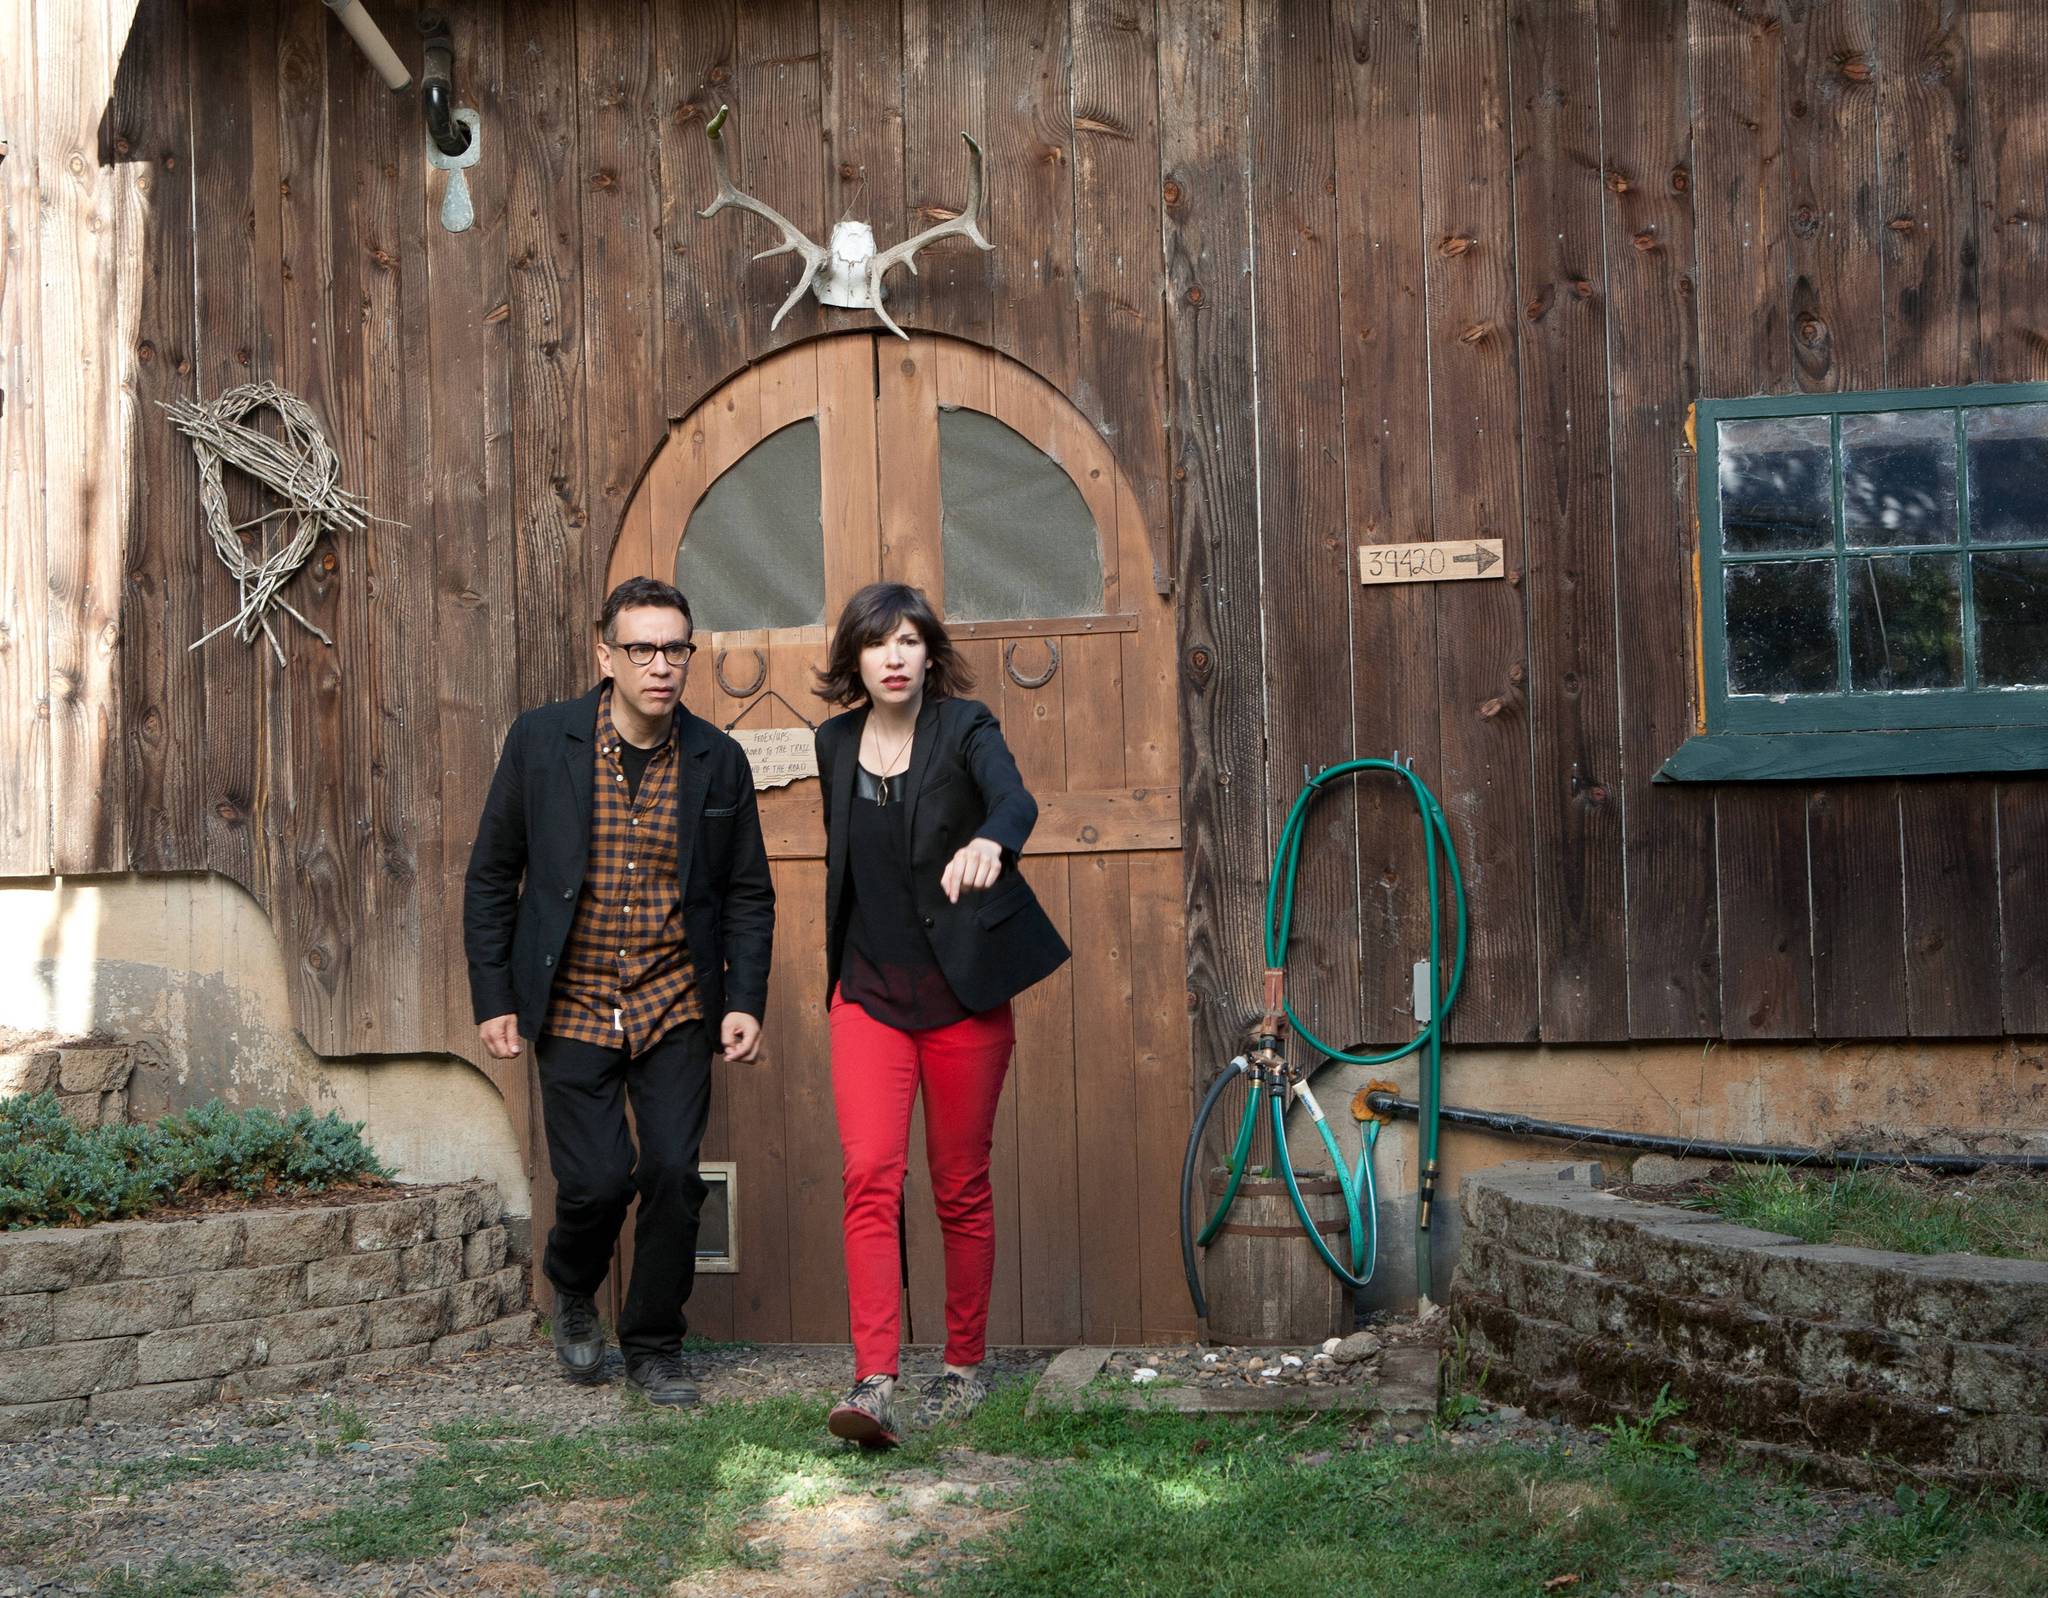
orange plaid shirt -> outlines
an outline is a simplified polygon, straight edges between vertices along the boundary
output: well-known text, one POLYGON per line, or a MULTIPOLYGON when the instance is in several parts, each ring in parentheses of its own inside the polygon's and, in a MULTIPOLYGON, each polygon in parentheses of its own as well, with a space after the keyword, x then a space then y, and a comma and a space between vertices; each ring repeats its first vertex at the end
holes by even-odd
POLYGON ((687 949, 676 868, 678 743, 672 722, 670 739, 650 757, 635 794, 630 795, 619 753, 621 739, 610 716, 612 690, 608 684, 599 699, 595 728, 593 803, 588 866, 543 1025, 543 1032, 640 1055, 682 1022, 703 1019, 694 968, 687 949))

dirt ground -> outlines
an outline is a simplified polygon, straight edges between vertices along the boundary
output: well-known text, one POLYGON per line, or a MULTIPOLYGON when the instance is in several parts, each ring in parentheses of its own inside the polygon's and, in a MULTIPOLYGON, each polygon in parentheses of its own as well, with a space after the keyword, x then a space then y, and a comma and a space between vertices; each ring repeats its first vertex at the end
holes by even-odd
MULTIPOLYGON (((224 1567, 247 1598, 369 1598, 373 1595, 565 1593, 561 1571, 540 1562, 534 1538, 590 1549, 617 1535, 620 1505, 537 1494, 510 1517, 463 1527, 433 1556, 404 1564, 343 1564, 309 1535, 318 1524, 443 1452, 430 1433, 453 1422, 515 1418, 565 1437, 636 1414, 641 1402, 621 1385, 582 1389, 559 1380, 548 1344, 541 1341, 423 1370, 346 1379, 328 1390, 213 1407, 163 1424, 86 1424, 0 1447, 0 1598, 57 1596, 200 1598, 227 1590, 163 1580, 167 1560, 184 1570, 224 1567), (214 1461, 202 1475, 181 1470, 180 1461, 214 1461)), ((668 1598, 880 1598, 932 1579, 1003 1529, 1034 1463, 958 1449, 867 1483, 813 1480, 773 1494, 738 1530, 739 1564, 672 1583, 668 1598)), ((703 1350, 689 1359, 709 1401, 837 1394, 851 1376, 846 1348, 787 1345, 703 1350)), ((1104 1377, 1125 1383, 1141 1362, 1189 1385, 1262 1384, 1277 1380, 1243 1367, 1282 1353, 1166 1345, 1117 1351, 1104 1377)), ((1599 1446, 1592 1435, 1503 1406, 1477 1405, 1448 1424, 1443 1441, 1457 1449, 1555 1440, 1574 1450, 1599 1446)), ((1054 1350, 992 1350, 990 1365, 997 1380, 1035 1380, 1054 1350)), ((1822 1548, 1854 1500, 1849 1496, 1801 1533, 1822 1548)), ((908 1354, 903 1377, 913 1386, 939 1369, 935 1349, 908 1354)), ((1700 1595, 1723 1589, 1682 1582, 1668 1590, 1700 1595)), ((590 1587, 575 1598, 611 1598, 614 1588, 590 1587)), ((1392 1344, 1402 1337, 1399 1322, 1380 1329, 1392 1344)))
MULTIPOLYGON (((621 1420, 640 1402, 619 1384, 583 1389, 559 1380, 548 1344, 536 1342, 415 1371, 346 1379, 323 1391, 217 1406, 161 1423, 85 1424, 0 1448, 0 1598, 116 1592, 174 1560, 188 1566, 221 1565, 242 1575, 237 1591, 294 1598, 441 1593, 507 1594, 554 1590, 559 1577, 533 1563, 526 1544, 499 1546, 480 1536, 458 1535, 442 1557, 408 1568, 342 1565, 309 1543, 308 1528, 440 1450, 428 1433, 451 1422, 512 1416, 566 1435, 621 1420), (254 1466, 185 1477, 175 1474, 177 1460, 246 1449, 254 1466), (363 1436, 338 1443, 338 1416, 359 1421, 363 1436)), ((727 1571, 674 1589, 681 1598, 891 1591, 906 1570, 934 1567, 967 1538, 985 1536, 1006 1512, 979 1502, 992 1489, 1018 1480, 1019 1465, 962 1452, 946 1456, 944 1471, 895 1474, 887 1492, 769 1503, 743 1535, 780 1552, 775 1569, 727 1571)), ((837 1393, 851 1380, 849 1352, 835 1347, 768 1346, 691 1354, 707 1401, 837 1393)), ((571 1503, 552 1507, 565 1541, 602 1537, 604 1505, 571 1503)), ((1052 1351, 992 1350, 989 1370, 998 1379, 1034 1378, 1052 1351)), ((903 1374, 914 1385, 939 1370, 937 1351, 912 1351, 903 1374)))

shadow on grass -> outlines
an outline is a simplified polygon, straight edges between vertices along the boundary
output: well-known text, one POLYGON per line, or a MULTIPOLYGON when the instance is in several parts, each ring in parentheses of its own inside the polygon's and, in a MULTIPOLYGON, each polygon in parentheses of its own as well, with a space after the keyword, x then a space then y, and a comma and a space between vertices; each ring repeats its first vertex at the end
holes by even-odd
POLYGON ((319 1546, 343 1564, 432 1561, 459 1535, 523 1546, 557 1574, 651 1593, 695 1572, 724 1568, 738 1593, 790 1592, 799 1572, 752 1580, 779 1557, 765 1525, 822 1506, 920 1493, 932 1502, 972 1461, 998 1455, 1009 1475, 978 1543, 951 1538, 938 1561, 916 1558, 926 1539, 915 1524, 888 1527, 902 1589, 943 1598, 1074 1598, 1285 1592, 1291 1598, 1453 1591, 1471 1597, 1640 1591, 1673 1579, 1696 1591, 1768 1591, 1803 1598, 2005 1598, 2048 1570, 2048 1501, 1862 1500, 1853 1508, 1757 1473, 1567 1445, 1454 1445, 1444 1436, 1406 1447, 1376 1446, 1341 1417, 1207 1416, 1108 1408, 1024 1418, 1026 1383, 1001 1389, 973 1420, 919 1434, 886 1456, 848 1451, 823 1433, 824 1403, 792 1398, 715 1405, 683 1414, 646 1410, 612 1426, 560 1437, 516 1417, 468 1420, 434 1432, 443 1454, 316 1528, 319 1546))

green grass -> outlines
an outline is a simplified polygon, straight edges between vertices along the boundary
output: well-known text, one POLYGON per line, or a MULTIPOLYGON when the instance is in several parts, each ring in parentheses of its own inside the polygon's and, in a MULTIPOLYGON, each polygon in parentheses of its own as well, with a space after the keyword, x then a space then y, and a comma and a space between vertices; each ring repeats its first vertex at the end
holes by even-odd
POLYGON ((367 1439, 370 1429, 360 1412, 349 1406, 331 1401, 321 1407, 319 1418, 322 1425, 334 1428, 336 1434, 332 1441, 334 1447, 344 1447, 367 1439))
POLYGON ((709 1339, 696 1332, 690 1332, 684 1336, 682 1346, 685 1353, 708 1353, 747 1352, 755 1349, 760 1345, 752 1340, 719 1340, 709 1339))
POLYGON ((224 1443, 186 1453, 168 1455, 123 1465, 111 1474, 109 1484, 115 1492, 137 1493, 152 1490, 179 1481, 201 1479, 236 1472, 270 1468, 286 1458, 290 1450, 283 1444, 252 1445, 224 1443))
POLYGON ((652 1595, 693 1570, 774 1564, 774 1548, 750 1545, 740 1530, 769 1498, 800 1507, 851 1492, 894 1497, 901 1471, 943 1469, 945 1452, 958 1446, 1017 1460, 1024 1479, 994 1498, 1013 1512, 990 1541, 928 1573, 906 1567, 907 1589, 936 1598, 1074 1598, 1286 1592, 1290 1598, 1410 1598, 1418 1590, 1521 1597, 1564 1575, 1567 1594, 1636 1593, 1669 1579, 1794 1598, 1987 1598, 2048 1592, 2048 1497, 1981 1502, 1907 1493, 1862 1519, 1839 1523, 1828 1500, 1767 1474, 1701 1467, 1661 1435, 1669 1405, 1618 1427, 1605 1447, 1420 1444, 1367 1446, 1350 1424, 1328 1417, 1186 1415, 1116 1407, 1024 1418, 1025 1385, 1003 1387, 971 1422, 916 1435, 891 1456, 849 1453, 823 1435, 824 1403, 792 1398, 633 1414, 622 1423, 559 1437, 516 1417, 474 1418, 435 1431, 444 1454, 331 1517, 312 1535, 343 1563, 399 1566, 434 1557, 461 1528, 520 1544, 568 1584, 652 1595), (568 1536, 541 1511, 573 1500, 586 1506, 602 1537, 568 1536))
POLYGON ((218 1598, 233 1591, 236 1578, 224 1567, 215 1563, 189 1563, 168 1557, 146 1573, 125 1566, 105 1573, 94 1590, 104 1598, 218 1598))
POLYGON ((2048 1260, 2048 1180, 2020 1174, 1979 1175, 1964 1182, 1905 1178, 1888 1171, 1800 1172, 1781 1166, 1742 1167, 1695 1204, 1736 1222, 1814 1242, 1828 1242, 1917 1254, 1960 1253, 2048 1260))
POLYGON ((567 1436, 524 1434, 516 1421, 442 1428, 436 1435, 446 1452, 419 1469, 394 1500, 379 1496, 345 1509, 323 1524, 317 1536, 328 1551, 347 1564, 431 1557, 462 1524, 512 1511, 523 1505, 573 1499, 605 1501, 611 1509, 611 1533, 596 1554, 561 1553, 563 1562, 651 1587, 695 1568, 733 1562, 742 1551, 733 1534, 748 1512, 777 1492, 800 1491, 812 1479, 859 1480, 871 1466, 825 1446, 822 1404, 782 1398, 753 1404, 714 1405, 683 1416, 647 1410, 624 1423, 567 1436))

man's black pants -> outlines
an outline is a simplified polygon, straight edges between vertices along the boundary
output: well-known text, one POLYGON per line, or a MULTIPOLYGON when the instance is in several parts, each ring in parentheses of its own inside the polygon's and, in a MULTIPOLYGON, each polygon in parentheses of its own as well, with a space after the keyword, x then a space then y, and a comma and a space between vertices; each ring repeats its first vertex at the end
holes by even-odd
POLYGON ((617 1330, 625 1354, 678 1354, 687 1322, 682 1309, 693 1288, 700 1210, 707 1191, 697 1163, 710 1105, 710 1037, 703 1022, 685 1022, 639 1055, 545 1034, 535 1044, 548 1149, 557 1189, 555 1222, 549 1234, 542 1269, 558 1290, 594 1296, 606 1276, 626 1212, 638 1193, 632 1272, 617 1330), (629 1093, 640 1142, 637 1157, 624 1112, 629 1093))

